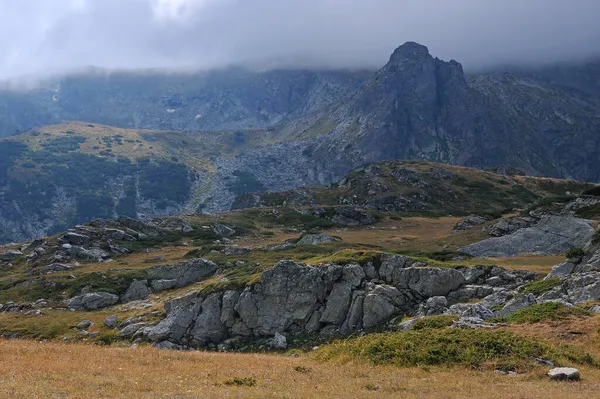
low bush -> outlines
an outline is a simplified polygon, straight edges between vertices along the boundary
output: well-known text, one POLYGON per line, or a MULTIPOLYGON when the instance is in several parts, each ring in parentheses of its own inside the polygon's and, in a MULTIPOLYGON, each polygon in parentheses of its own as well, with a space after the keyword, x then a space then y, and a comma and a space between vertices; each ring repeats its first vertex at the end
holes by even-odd
POLYGON ((557 277, 555 278, 549 278, 541 280, 537 280, 526 284, 523 288, 522 293, 525 294, 532 294, 536 296, 542 294, 551 290, 561 284, 561 279, 557 277))
POLYGON ((568 251, 567 250, 566 256, 569 260, 571 258, 582 257, 585 255, 585 251, 581 248, 573 248, 568 251))
POLYGON ((412 328, 413 330, 434 329, 442 329, 451 326, 455 320, 459 319, 457 316, 449 315, 438 315, 436 316, 427 317, 417 320, 412 328))
POLYGON ((545 302, 547 303, 537 304, 532 306, 518 311, 508 316, 500 318, 491 319, 491 321, 505 323, 519 324, 530 323, 537 323, 545 321, 554 321, 563 320, 572 317, 579 317, 592 315, 590 312, 578 307, 569 307, 557 302, 545 302))
POLYGON ((413 331, 375 334, 338 341, 322 347, 313 354, 318 359, 324 361, 342 361, 365 360, 377 365, 394 365, 400 367, 431 366, 465 366, 477 369, 487 366, 512 370, 528 370, 536 365, 536 358, 548 359, 559 365, 566 361, 597 366, 597 362, 581 349, 569 346, 554 347, 541 341, 504 331, 492 330, 430 329, 413 331))
POLYGON ((236 377, 233 378, 225 381, 224 380, 223 384, 229 386, 237 386, 239 387, 244 386, 249 387, 253 387, 257 385, 257 380, 253 378, 247 377, 242 378, 236 377))

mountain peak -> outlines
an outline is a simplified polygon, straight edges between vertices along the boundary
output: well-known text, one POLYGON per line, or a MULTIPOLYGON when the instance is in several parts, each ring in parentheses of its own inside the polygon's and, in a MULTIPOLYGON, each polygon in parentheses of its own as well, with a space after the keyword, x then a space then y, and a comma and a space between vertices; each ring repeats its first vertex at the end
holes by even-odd
POLYGON ((398 64, 403 63, 407 61, 417 60, 421 60, 426 58, 430 58, 431 56, 427 47, 418 43, 414 42, 406 42, 395 50, 391 56, 390 63, 394 64, 398 64))

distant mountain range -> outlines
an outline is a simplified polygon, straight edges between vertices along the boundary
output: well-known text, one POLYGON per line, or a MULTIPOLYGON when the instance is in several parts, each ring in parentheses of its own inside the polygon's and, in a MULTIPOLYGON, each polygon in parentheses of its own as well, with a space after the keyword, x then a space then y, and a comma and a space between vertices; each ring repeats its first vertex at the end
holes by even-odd
POLYGON ((98 72, 66 77, 29 92, 0 91, 0 135, 8 137, 0 142, 0 241, 20 240, 50 233, 97 216, 111 217, 123 214, 140 218, 184 212, 214 212, 228 210, 237 196, 254 191, 283 191, 305 186, 323 186, 339 181, 348 171, 365 164, 388 160, 417 159, 483 168, 521 171, 531 174, 600 182, 600 62, 529 69, 511 69, 466 76, 459 62, 434 59, 424 46, 408 42, 395 50, 387 64, 378 71, 285 71, 251 72, 235 69, 202 74, 117 73, 107 74, 98 72), (46 126, 66 119, 82 122, 46 126))

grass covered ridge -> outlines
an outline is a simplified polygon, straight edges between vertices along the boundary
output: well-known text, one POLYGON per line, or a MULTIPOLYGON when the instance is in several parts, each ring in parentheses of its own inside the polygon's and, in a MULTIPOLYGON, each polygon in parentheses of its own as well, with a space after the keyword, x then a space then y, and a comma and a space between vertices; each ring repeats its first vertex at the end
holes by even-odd
POLYGON ((504 323, 537 323, 545 321, 555 321, 564 320, 571 317, 591 316, 591 312, 578 307, 569 307, 557 302, 546 302, 541 304, 537 304, 527 308, 518 311, 508 316, 492 319, 492 321, 504 323))
POLYGON ((492 367, 510 370, 528 370, 535 366, 535 358, 549 359, 557 364, 577 363, 598 366, 597 362, 588 354, 579 348, 567 346, 554 347, 541 341, 504 331, 492 330, 428 329, 414 331, 374 334, 361 337, 338 341, 323 347, 316 352, 315 356, 322 361, 348 362, 354 360, 363 360, 378 365, 393 365, 399 367, 432 366, 465 366, 476 369, 492 367))

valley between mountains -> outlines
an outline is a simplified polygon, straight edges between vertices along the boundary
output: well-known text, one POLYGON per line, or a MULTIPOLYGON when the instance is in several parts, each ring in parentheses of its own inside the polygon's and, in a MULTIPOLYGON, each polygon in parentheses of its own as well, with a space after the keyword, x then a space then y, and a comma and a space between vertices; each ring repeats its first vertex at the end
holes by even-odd
POLYGON ((537 70, 513 69, 466 76, 458 62, 435 59, 422 44, 407 43, 399 47, 380 71, 289 71, 253 72, 232 69, 217 73, 177 76, 94 73, 67 77, 28 92, 0 92, 0 125, 3 135, 0 146, 0 397, 392 397, 589 398, 600 389, 600 232, 599 95, 596 64, 547 67, 537 70))

